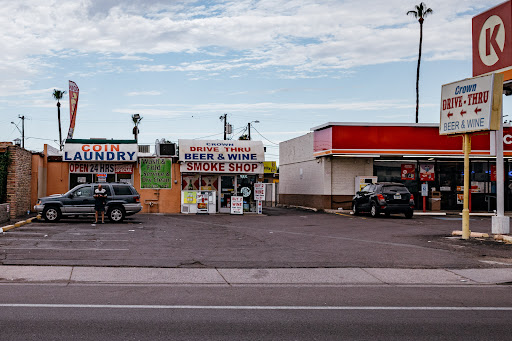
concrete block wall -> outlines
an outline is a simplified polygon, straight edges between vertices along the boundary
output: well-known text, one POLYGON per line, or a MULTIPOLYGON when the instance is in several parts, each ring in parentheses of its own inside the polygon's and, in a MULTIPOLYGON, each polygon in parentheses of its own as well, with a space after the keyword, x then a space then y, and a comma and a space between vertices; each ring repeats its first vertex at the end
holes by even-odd
POLYGON ((10 217, 15 218, 21 216, 26 215, 27 211, 31 209, 31 187, 32 173, 31 169, 32 161, 32 153, 18 146, 12 145, 8 147, 11 157, 11 163, 9 167, 7 178, 7 201, 10 205, 10 217))
POLYGON ((355 193, 355 180, 356 176, 373 176, 373 158, 364 158, 356 157, 352 158, 340 157, 332 157, 332 195, 346 195, 353 196, 355 193))

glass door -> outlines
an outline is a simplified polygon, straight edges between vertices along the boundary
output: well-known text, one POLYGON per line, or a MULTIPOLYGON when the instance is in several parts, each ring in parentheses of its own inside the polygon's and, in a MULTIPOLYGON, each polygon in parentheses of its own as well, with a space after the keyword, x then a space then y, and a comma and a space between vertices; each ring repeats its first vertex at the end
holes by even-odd
POLYGON ((227 176, 221 175, 220 195, 220 199, 219 212, 224 213, 230 213, 231 205, 231 196, 235 196, 235 176, 227 176))

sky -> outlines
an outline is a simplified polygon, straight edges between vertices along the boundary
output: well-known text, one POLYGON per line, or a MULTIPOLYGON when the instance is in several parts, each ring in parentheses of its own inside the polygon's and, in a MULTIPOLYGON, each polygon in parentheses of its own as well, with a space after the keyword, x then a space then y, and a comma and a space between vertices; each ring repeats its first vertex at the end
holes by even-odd
MULTIPOLYGON (((389 0, 276 0, 192 1, 104 0, 46 1, 32 0, 10 1, 0 0, 0 76, 0 141, 11 141, 20 137, 21 115, 25 116, 25 148, 41 152, 45 143, 57 148, 59 139, 56 101, 52 97, 53 89, 68 91, 68 80, 74 81, 80 90, 74 138, 98 138, 133 139, 131 114, 141 114, 139 144, 154 144, 156 139, 223 139, 223 122, 218 118, 226 113, 234 133, 228 137, 234 139, 245 133, 250 121, 252 140, 262 140, 267 149, 266 160, 278 160, 278 143, 307 133, 313 127, 329 122, 370 122, 413 123, 415 119, 415 92, 419 37, 419 22, 407 14, 419 1, 389 0)), ((420 81, 420 123, 439 123, 441 86, 472 76, 471 18, 504 1, 500 0, 430 0, 425 2, 435 13, 425 18, 420 81)), ((67 93, 61 103, 61 124, 64 138, 69 128, 69 98, 67 93)), ((511 106, 512 99, 504 98, 504 115, 511 106)))

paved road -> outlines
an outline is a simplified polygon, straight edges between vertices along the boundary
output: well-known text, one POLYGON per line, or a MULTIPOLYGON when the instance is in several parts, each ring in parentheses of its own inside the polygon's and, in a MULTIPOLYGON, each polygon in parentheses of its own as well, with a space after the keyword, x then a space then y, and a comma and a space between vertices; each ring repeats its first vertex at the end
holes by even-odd
POLYGON ((39 284, 2 284, 0 292, 0 311, 2 338, 8 340, 246 340, 394 340, 398 339, 411 340, 505 340, 509 338, 512 315, 512 297, 508 286, 392 286, 384 285, 362 286, 316 286, 312 285, 219 287, 208 285, 194 286, 86 284, 39 284))
MULTIPOLYGON (((0 264, 111 266, 237 268, 361 267, 414 268, 470 268, 511 266, 510 253, 512 246, 475 240, 466 243, 458 238, 450 238, 451 231, 460 229, 461 223, 460 217, 417 217, 407 220, 401 215, 377 219, 365 216, 359 217, 274 208, 265 210, 268 216, 250 215, 238 216, 224 215, 135 215, 122 224, 109 224, 93 226, 88 220, 64 220, 56 224, 34 223, 0 235, 0 264)), ((479 232, 491 232, 491 218, 471 218, 471 230, 479 232)))

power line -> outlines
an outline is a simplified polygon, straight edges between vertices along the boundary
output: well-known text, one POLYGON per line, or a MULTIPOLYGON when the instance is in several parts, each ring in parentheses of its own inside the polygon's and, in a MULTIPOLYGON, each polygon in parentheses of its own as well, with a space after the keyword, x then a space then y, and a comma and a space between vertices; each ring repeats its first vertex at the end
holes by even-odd
POLYGON ((252 128, 263 138, 269 142, 275 145, 279 145, 279 144, 272 141, 271 141, 264 136, 254 127, 252 128))

